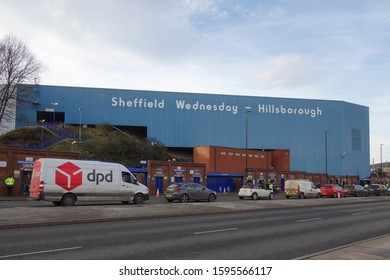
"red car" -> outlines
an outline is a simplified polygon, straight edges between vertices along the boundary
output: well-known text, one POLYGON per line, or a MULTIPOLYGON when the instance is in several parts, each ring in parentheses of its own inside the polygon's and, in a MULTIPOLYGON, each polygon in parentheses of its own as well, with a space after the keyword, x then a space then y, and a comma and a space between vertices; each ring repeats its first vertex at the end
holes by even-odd
POLYGON ((340 194, 340 197, 347 197, 348 195, 347 191, 338 185, 332 184, 327 184, 325 185, 320 187, 321 195, 321 196, 338 197, 338 194, 340 194))

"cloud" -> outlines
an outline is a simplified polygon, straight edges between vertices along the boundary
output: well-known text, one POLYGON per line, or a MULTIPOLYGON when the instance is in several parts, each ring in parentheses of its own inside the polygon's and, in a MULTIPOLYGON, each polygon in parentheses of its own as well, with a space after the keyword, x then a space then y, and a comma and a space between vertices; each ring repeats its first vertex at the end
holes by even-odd
MULTIPOLYGON (((328 99, 335 99, 369 106, 372 138, 389 136, 383 129, 388 121, 388 114, 390 81, 387 77, 389 72, 389 16, 390 2, 386 0, 362 1, 340 1, 331 5, 324 1, 301 0, 292 2, 288 1, 182 0, 130 0, 85 0, 81 1, 71 0, 1 0, 0 35, 13 34, 25 41, 31 50, 46 67, 41 80, 42 84, 65 85, 87 87, 104 87, 251 95, 328 99)), ((373 153, 378 149, 374 144, 373 153)))
POLYGON ((297 87, 304 86, 310 83, 312 77, 311 70, 311 57, 299 54, 286 54, 269 58, 262 62, 259 71, 253 79, 253 81, 256 86, 268 88, 281 87, 297 87))

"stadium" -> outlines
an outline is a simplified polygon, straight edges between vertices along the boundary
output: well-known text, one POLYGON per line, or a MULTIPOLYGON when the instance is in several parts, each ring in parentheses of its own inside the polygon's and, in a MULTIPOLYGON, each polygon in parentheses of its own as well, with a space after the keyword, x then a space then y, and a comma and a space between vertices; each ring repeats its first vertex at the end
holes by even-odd
POLYGON ((282 98, 195 93, 74 87, 35 85, 22 94, 29 98, 18 98, 15 107, 15 121, 7 130, 30 125, 35 125, 42 121, 80 126, 80 134, 82 127, 92 126, 103 123, 118 127, 149 139, 156 139, 170 149, 192 149, 203 146, 211 146, 264 151, 288 151, 289 155, 288 164, 290 171, 327 174, 338 176, 354 175, 363 178, 370 176, 369 143, 369 111, 368 107, 342 101, 282 98))

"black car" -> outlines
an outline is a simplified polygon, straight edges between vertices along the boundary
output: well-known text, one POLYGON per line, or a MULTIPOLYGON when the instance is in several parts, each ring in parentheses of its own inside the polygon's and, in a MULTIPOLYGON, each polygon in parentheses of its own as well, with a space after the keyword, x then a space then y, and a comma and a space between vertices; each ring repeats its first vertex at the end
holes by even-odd
POLYGON ((352 185, 344 188, 347 192, 348 196, 354 196, 356 197, 367 196, 369 195, 369 191, 360 185, 352 185))
POLYGON ((390 194, 390 190, 385 185, 379 184, 371 184, 370 186, 369 184, 368 190, 370 195, 383 196, 389 196, 390 194))
POLYGON ((209 189, 201 184, 187 182, 189 183, 175 183, 169 186, 166 190, 164 194, 164 198, 169 202, 173 202, 174 200, 178 200, 181 202, 187 202, 191 200, 199 201, 204 200, 212 202, 217 199, 217 195, 215 191, 209 189))

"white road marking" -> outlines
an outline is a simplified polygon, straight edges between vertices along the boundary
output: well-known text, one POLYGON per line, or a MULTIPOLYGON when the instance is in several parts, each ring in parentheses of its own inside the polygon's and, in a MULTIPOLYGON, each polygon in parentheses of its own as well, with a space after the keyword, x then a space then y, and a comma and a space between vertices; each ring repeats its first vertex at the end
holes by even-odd
POLYGON ((367 214, 371 213, 368 211, 366 212, 360 212, 352 213, 352 215, 360 215, 367 214))
POLYGON ((297 223, 306 222, 315 221, 323 219, 321 218, 310 218, 312 219, 308 219, 296 220, 297 223))
POLYGON ((229 231, 233 231, 239 229, 237 228, 228 228, 224 229, 221 229, 208 231, 200 232, 195 232, 194 235, 206 234, 215 233, 229 231))
POLYGON ((71 247, 69 248, 64 248, 49 250, 40 251, 32 252, 25 253, 15 254, 0 256, 0 259, 16 257, 26 256, 30 255, 34 255, 48 253, 73 250, 82 249, 82 247, 71 247))

